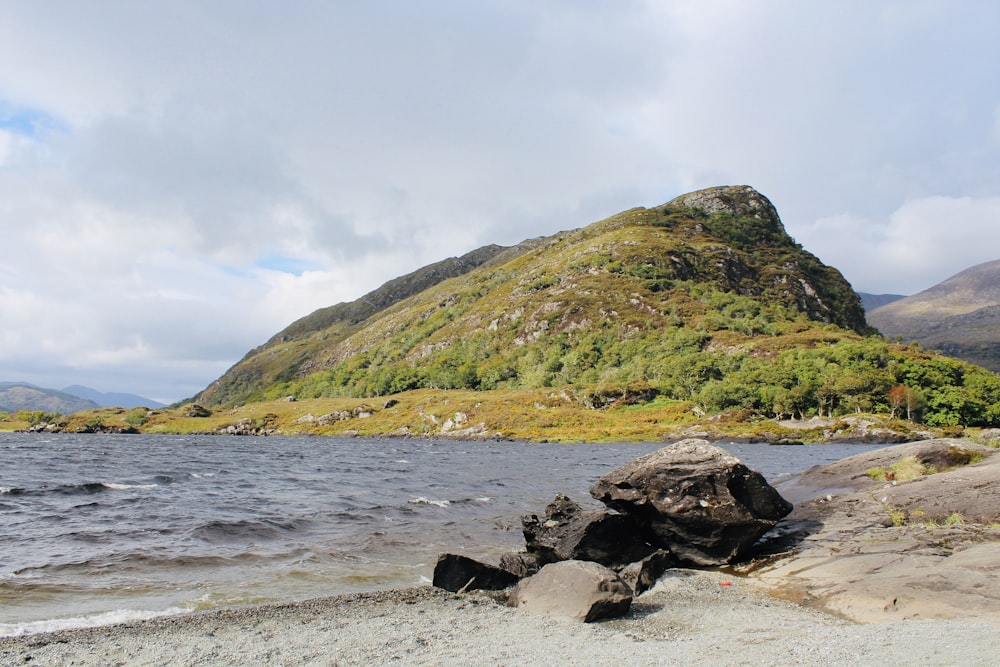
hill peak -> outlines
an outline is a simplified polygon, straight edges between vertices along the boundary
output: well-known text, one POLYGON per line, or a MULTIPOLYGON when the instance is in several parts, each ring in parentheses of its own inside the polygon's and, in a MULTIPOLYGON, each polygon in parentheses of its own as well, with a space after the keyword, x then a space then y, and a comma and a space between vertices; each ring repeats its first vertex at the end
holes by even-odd
POLYGON ((776 209, 767 197, 748 185, 718 186, 695 191, 672 199, 665 205, 700 210, 708 215, 719 212, 723 212, 735 217, 747 217, 766 221, 783 229, 776 209))

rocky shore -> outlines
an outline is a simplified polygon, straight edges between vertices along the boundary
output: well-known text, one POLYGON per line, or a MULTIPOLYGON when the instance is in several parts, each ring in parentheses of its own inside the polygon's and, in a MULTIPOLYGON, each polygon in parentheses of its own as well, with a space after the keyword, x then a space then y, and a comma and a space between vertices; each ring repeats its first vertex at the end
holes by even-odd
POLYGON ((484 665, 672 664, 711 665, 774 664, 807 665, 921 664, 926 665, 990 665, 1000 653, 1000 460, 995 449, 959 440, 941 439, 886 448, 812 469, 776 487, 796 508, 757 544, 749 559, 722 569, 673 568, 635 599, 625 617, 594 623, 531 613, 506 605, 502 593, 467 592, 453 593, 430 587, 325 598, 287 604, 220 610, 102 628, 0 639, 0 664, 93 665, 317 664, 484 665))
POLYGON ((960 618, 1000 626, 1000 457, 995 449, 957 439, 935 439, 872 451, 810 470, 776 487, 796 508, 761 547, 772 555, 764 555, 738 568, 772 593, 863 623, 894 621, 899 619, 960 618))

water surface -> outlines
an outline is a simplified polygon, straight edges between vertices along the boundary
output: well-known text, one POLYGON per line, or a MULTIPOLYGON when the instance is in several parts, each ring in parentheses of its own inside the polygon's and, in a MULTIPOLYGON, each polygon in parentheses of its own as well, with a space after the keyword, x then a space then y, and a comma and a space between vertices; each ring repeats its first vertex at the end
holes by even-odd
MULTIPOLYGON (((425 583, 440 551, 458 552, 494 562, 502 552, 521 547, 520 515, 540 511, 559 491, 586 505, 590 483, 614 467, 662 446, 657 444, 555 444, 279 437, 169 436, 0 434, 0 636, 237 604, 294 599, 425 583)), ((873 448, 862 445, 775 446, 722 444, 772 481, 815 465, 873 448)))

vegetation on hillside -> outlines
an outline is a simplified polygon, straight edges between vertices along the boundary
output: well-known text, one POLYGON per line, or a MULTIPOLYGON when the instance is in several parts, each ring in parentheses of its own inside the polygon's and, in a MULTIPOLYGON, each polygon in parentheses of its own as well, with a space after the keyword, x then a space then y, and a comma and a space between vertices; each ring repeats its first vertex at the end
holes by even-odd
POLYGON ((687 195, 655 209, 632 209, 579 230, 556 235, 503 255, 491 248, 490 260, 401 298, 392 299, 367 316, 319 326, 332 309, 319 310, 258 348, 195 399, 208 406, 233 406, 280 399, 371 398, 424 389, 490 391, 513 391, 565 387, 645 387, 642 399, 686 402, 697 416, 734 411, 770 419, 825 417, 871 413, 898 414, 936 426, 1000 424, 1000 382, 995 374, 912 347, 887 342, 866 325, 860 299, 837 271, 823 264, 788 237, 769 201, 750 188, 718 188, 687 195))

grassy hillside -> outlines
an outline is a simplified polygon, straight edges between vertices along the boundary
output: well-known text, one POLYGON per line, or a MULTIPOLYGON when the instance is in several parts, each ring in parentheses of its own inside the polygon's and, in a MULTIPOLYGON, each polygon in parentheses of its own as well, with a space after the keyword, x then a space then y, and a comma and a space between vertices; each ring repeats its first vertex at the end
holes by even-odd
MULTIPOLYGON (((680 199, 655 209, 634 209, 576 231, 560 234, 451 278, 386 305, 366 317, 339 318, 324 327, 293 325, 250 354, 194 400, 205 405, 233 405, 276 397, 280 392, 305 395, 379 395, 419 388, 508 389, 632 379, 656 380, 657 372, 639 368, 680 350, 700 349, 718 341, 793 332, 823 323, 862 333, 867 330, 860 301, 836 270, 826 267, 787 236, 770 202, 749 188, 713 189, 713 197, 736 197, 729 207, 706 211, 680 199)), ((323 309, 303 321, 321 321, 332 309, 323 309)))
POLYGON ((1000 372, 1000 260, 972 267, 927 290, 873 310, 868 315, 869 321, 888 337, 917 342, 925 348, 941 350, 944 354, 982 366, 996 372, 1000 372))
POLYGON ((668 401, 682 402, 695 417, 725 412, 742 414, 744 419, 828 417, 875 412, 921 420, 935 426, 1000 424, 1000 382, 994 374, 908 346, 889 344, 867 326, 860 299, 837 270, 826 266, 788 237, 771 202, 751 188, 740 186, 699 190, 652 209, 635 208, 585 227, 507 249, 486 248, 449 276, 437 271, 394 281, 358 302, 320 310, 285 330, 248 355, 194 400, 214 410, 282 399, 372 398, 422 390, 511 392, 565 388, 594 399, 581 402, 597 411, 629 394, 635 402, 668 401))

